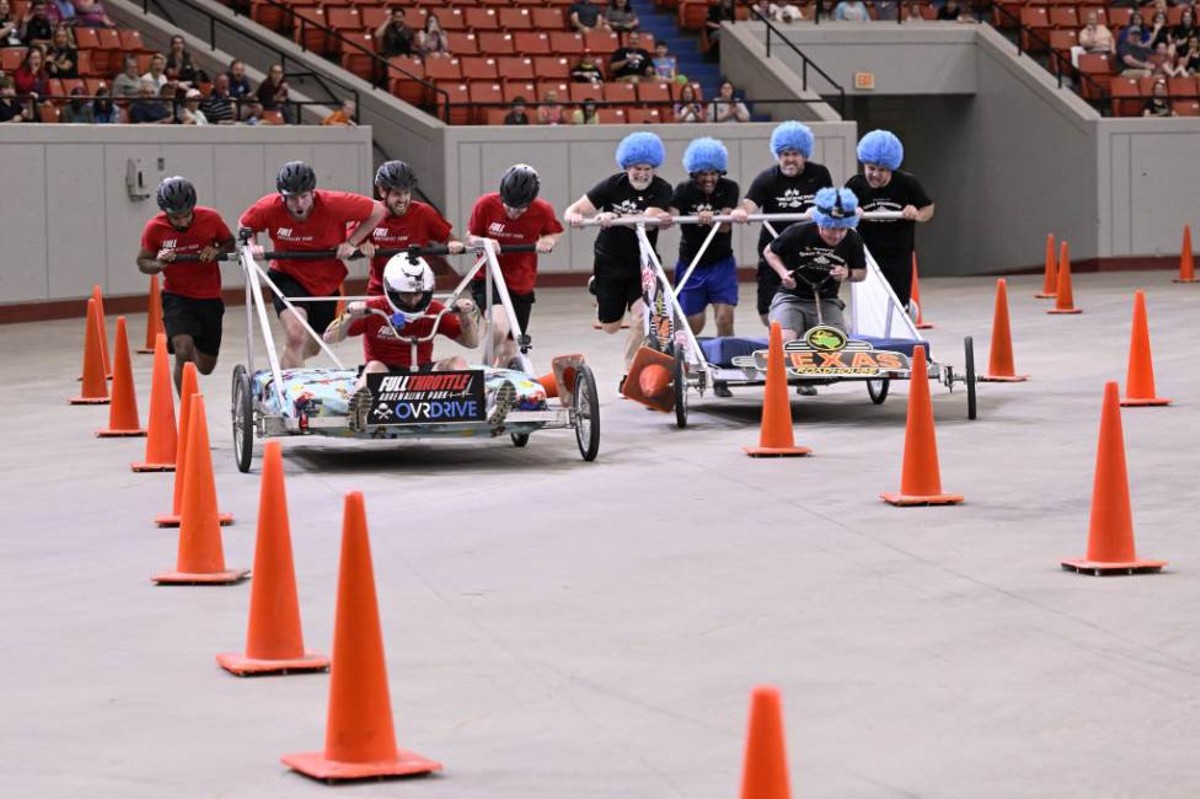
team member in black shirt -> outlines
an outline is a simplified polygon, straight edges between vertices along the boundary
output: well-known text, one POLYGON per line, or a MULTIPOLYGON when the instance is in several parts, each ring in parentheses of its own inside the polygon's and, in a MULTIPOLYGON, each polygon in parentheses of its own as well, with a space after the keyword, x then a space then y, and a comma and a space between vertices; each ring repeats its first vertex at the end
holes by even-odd
POLYGON ((862 137, 857 148, 858 159, 864 164, 864 174, 852 176, 845 185, 859 198, 861 212, 901 212, 902 220, 864 220, 861 229, 862 237, 902 306, 908 308, 911 296, 912 258, 915 249, 915 226, 917 222, 928 222, 934 216, 934 204, 919 182, 911 173, 898 170, 903 158, 903 145, 892 132, 874 129, 862 137))
POLYGON ((813 222, 794 225, 763 249, 763 257, 780 279, 780 287, 772 301, 769 313, 771 322, 780 322, 784 342, 794 340, 819 323, 848 333, 843 314, 844 304, 838 297, 841 282, 865 280, 866 265, 863 241, 856 230, 858 201, 853 192, 847 189, 825 188, 816 193, 812 210, 813 222))
MULTIPOLYGON (((813 134, 807 126, 795 121, 787 121, 776 127, 772 134, 770 142, 771 151, 778 163, 760 173, 752 183, 741 205, 732 215, 737 217, 759 212, 767 214, 790 213, 806 213, 812 205, 814 195, 821 188, 834 186, 828 168, 809 160, 813 147, 813 134)), ((757 308, 764 325, 768 323, 767 314, 779 283, 778 276, 760 256, 757 275, 758 289, 757 308)), ((764 223, 756 250, 761 253, 768 244, 787 227, 789 223, 764 223)))
MULTIPOLYGON (((564 211, 564 222, 578 227, 585 217, 594 216, 602 229, 596 238, 592 290, 597 298, 599 323, 607 334, 617 333, 627 310, 632 308, 635 318, 642 314, 641 259, 637 235, 633 227, 610 225, 618 216, 643 215, 670 219, 667 209, 671 199, 671 186, 654 173, 666 156, 663 144, 657 135, 641 130, 625 137, 616 149, 616 161, 622 171, 600 182, 564 211)), ((630 339, 626 352, 626 365, 630 363, 642 340, 642 324, 630 326, 630 339)), ((657 242, 657 227, 648 227, 647 236, 652 246, 657 242)))

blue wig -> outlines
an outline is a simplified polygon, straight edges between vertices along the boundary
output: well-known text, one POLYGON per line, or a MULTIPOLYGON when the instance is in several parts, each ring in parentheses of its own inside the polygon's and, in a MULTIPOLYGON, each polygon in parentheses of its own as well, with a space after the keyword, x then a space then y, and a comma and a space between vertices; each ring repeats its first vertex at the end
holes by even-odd
POLYGON ((839 189, 826 187, 821 189, 816 193, 812 210, 812 217, 818 226, 829 228, 856 228, 859 220, 856 211, 858 207, 858 201, 856 196, 851 190, 843 188, 839 189))
POLYGON ((904 153, 903 146, 897 136, 889 131, 877 129, 869 132, 862 137, 857 146, 857 157, 860 162, 884 167, 890 170, 896 170, 902 162, 904 153))
POLYGON ((616 151, 616 161, 621 169, 627 169, 635 165, 647 164, 654 168, 661 166, 665 156, 665 150, 662 141, 656 134, 646 131, 640 131, 628 135, 619 144, 616 151))
POLYGON ((721 140, 709 137, 702 137, 694 140, 688 145, 683 156, 683 166, 689 174, 712 171, 724 174, 727 170, 728 152, 721 140))
POLYGON ((807 126, 797 121, 787 121, 777 126, 772 133, 770 141, 771 153, 777 158, 782 152, 790 150, 798 152, 806 159, 811 157, 814 139, 811 129, 807 126))

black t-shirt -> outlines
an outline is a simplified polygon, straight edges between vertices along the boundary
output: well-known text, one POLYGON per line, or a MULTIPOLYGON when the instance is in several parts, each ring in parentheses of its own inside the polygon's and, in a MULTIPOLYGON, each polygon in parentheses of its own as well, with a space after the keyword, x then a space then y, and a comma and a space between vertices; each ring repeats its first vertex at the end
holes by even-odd
MULTIPOLYGON (((711 195, 704 194, 694 181, 689 179, 677 185, 670 200, 670 207, 678 209, 684 215, 696 215, 703 211, 719 213, 724 209, 736 207, 740 195, 737 183, 724 177, 720 177, 711 195)), ((690 263, 710 232, 710 227, 697 224, 684 224, 680 226, 681 234, 679 258, 686 265, 690 263)), ((707 266, 732 256, 732 229, 715 235, 698 266, 707 266)))
MULTIPOLYGON (((764 214, 793 213, 803 213, 813 205, 813 198, 819 189, 833 186, 831 175, 826 166, 807 160, 803 169, 797 176, 790 178, 782 174, 778 165, 769 168, 761 172, 753 181, 746 195, 764 214)), ((757 250, 761 262, 761 252, 774 238, 763 224, 760 234, 757 250)), ((779 233, 794 223, 772 222, 771 226, 779 233)))
MULTIPOLYGON (((602 181, 587 192, 586 196, 598 212, 609 212, 624 216, 643 214, 647 208, 667 209, 670 205, 672 191, 669 183, 656 175, 647 189, 639 192, 632 186, 626 173, 622 171, 602 181)), ((616 266, 640 270, 640 253, 635 228, 627 226, 615 226, 608 228, 602 228, 596 238, 595 251, 597 259, 610 262, 616 266)), ((658 227, 647 227, 647 236, 652 246, 657 245, 658 227)))
POLYGON ((595 64, 587 65, 581 63, 574 66, 569 74, 573 82, 588 83, 603 82, 603 74, 601 69, 595 64))
POLYGON ((804 299, 812 299, 815 284, 820 297, 837 298, 841 283, 828 275, 833 268, 840 265, 851 271, 866 269, 863 241, 856 230, 850 229, 836 247, 829 246, 821 237, 818 227, 814 222, 793 224, 770 244, 770 248, 796 276, 796 289, 788 289, 781 287, 777 290, 804 299))
POLYGON ((22 112, 22 110, 16 101, 14 97, 4 97, 0 99, 0 123, 6 123, 19 116, 22 112))
MULTIPOLYGON (((912 173, 895 170, 888 185, 877 190, 871 188, 864 175, 856 174, 847 181, 846 187, 852 190, 858 199, 860 208, 865 212, 891 211, 896 213, 909 205, 919 209, 934 203, 912 173)), ((911 220, 887 220, 883 221, 861 221, 859 230, 866 245, 876 257, 910 257, 915 248, 915 222, 911 220)))
POLYGON ((613 78, 636 75, 638 76, 646 74, 647 70, 652 68, 652 58, 649 52, 641 48, 631 48, 623 47, 614 52, 610 60, 610 65, 622 61, 627 61, 620 69, 610 69, 613 78))
POLYGON ((504 125, 529 125, 529 120, 527 114, 523 112, 510 111, 504 118, 504 125))
POLYGON ((600 9, 595 5, 590 2, 578 2, 570 6, 568 13, 568 17, 572 14, 577 14, 580 23, 586 27, 591 28, 596 27, 600 13, 600 9))
POLYGON ((1143 105, 1143 114, 1149 113, 1150 116, 1170 116, 1171 112, 1171 108, 1166 99, 1157 97, 1152 97, 1143 105))

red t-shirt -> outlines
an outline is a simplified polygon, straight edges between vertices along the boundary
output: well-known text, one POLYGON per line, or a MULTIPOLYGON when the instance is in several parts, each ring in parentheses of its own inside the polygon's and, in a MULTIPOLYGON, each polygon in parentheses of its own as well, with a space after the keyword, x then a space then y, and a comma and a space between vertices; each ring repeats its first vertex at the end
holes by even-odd
MULTIPOLYGON (((397 338, 390 325, 375 313, 351 320, 347 331, 349 336, 364 335, 364 356, 367 361, 378 360, 392 368, 408 369, 420 367, 433 361, 433 338, 416 343, 417 363, 412 365, 412 343, 406 338, 397 338)), ((456 341, 460 338, 462 332, 461 319, 451 311, 437 319, 437 315, 445 306, 437 301, 432 301, 422 317, 406 324, 400 331, 401 336, 423 338, 429 336, 438 320, 437 333, 456 341)), ((391 313, 391 307, 385 296, 366 301, 369 307, 391 313)))
MULTIPOLYGON (((543 235, 561 233, 564 229, 556 218, 552 205, 541 199, 535 199, 528 209, 516 220, 509 219, 498 193, 490 193, 480 197, 473 208, 468 227, 469 234, 495 239, 503 246, 510 244, 533 244, 543 235)), ((534 252, 504 253, 503 249, 497 258, 509 291, 518 294, 527 294, 533 291, 536 281, 538 253, 534 252)))
MULTIPOLYGON (((370 216, 374 208, 374 201, 362 195, 337 191, 315 190, 313 210, 303 222, 295 220, 286 209, 284 197, 278 193, 264 196, 242 214, 239 225, 257 231, 267 230, 275 250, 293 252, 333 250, 346 240, 348 224, 361 222, 370 216)), ((318 261, 275 260, 270 263, 271 268, 286 273, 294 278, 313 296, 335 296, 347 273, 344 264, 335 257, 318 261)))
MULTIPOLYGON (((172 250, 181 255, 195 255, 209 245, 218 245, 230 241, 233 236, 217 211, 206 207, 196 206, 193 211, 193 220, 187 230, 179 231, 170 224, 165 213, 161 212, 145 224, 140 248, 155 255, 164 248, 172 250)), ((217 262, 192 262, 166 266, 163 272, 163 291, 195 299, 208 299, 219 298, 221 293, 221 278, 217 262)))
MULTIPOLYGON (((388 215, 373 231, 371 238, 377 248, 401 249, 414 244, 424 246, 430 243, 446 243, 449 239, 452 225, 428 204, 413 200, 403 216, 388 215)), ((372 260, 367 289, 367 294, 382 294, 382 274, 389 257, 377 257, 372 260)))

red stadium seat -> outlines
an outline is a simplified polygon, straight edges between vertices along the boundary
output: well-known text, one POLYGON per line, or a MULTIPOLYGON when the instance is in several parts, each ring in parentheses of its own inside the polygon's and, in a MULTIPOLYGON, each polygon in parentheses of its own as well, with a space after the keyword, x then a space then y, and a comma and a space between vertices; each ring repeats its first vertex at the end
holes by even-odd
POLYGON ((1078 67, 1080 73, 1088 79, 1082 80, 1081 93, 1085 99, 1103 99, 1103 92, 1107 88, 1108 78, 1112 71, 1112 60, 1109 54, 1095 53, 1086 53, 1079 56, 1078 67))
POLYGON ((559 8, 543 7, 535 7, 530 9, 533 25, 535 29, 548 31, 561 30, 566 28, 563 11, 559 8))
POLYGON ((583 35, 583 45, 585 50, 605 56, 612 55, 620 46, 619 36, 615 33, 604 31, 592 31, 583 35))
POLYGON ((570 100, 574 103, 581 103, 587 100, 599 102, 604 100, 604 90, 602 84, 582 83, 571 83, 569 86, 569 94, 570 100))
POLYGON ((521 56, 501 56, 496 59, 500 76, 504 81, 533 81, 536 76, 534 65, 532 58, 521 56))
POLYGON ((513 34, 514 47, 517 53, 528 56, 547 55, 552 52, 549 35, 545 32, 539 31, 518 31, 513 34))
POLYGON ((597 114, 598 120, 600 124, 624 124, 627 122, 626 109, 620 108, 607 107, 598 109, 597 114))
POLYGON ((634 84, 618 82, 608 82, 603 85, 604 100, 608 102, 614 102, 632 105, 637 103, 636 87, 634 84))
MULTIPOLYGON (((628 123, 633 124, 644 125, 661 124, 664 120, 664 116, 658 108, 644 108, 634 107, 626 110, 626 115, 628 123)), ((667 118, 671 117, 669 113, 665 117, 667 118)))
POLYGON ((329 27, 340 32, 349 30, 356 31, 364 27, 360 12, 356 8, 348 6, 337 6, 326 9, 326 17, 329 27))
POLYGON ((1047 6, 1026 6, 1021 9, 1020 19, 1022 27, 1021 34, 1021 45, 1023 49, 1033 52, 1045 51, 1047 45, 1043 43, 1048 37, 1047 29, 1051 28, 1047 6), (1031 36, 1030 31, 1037 37, 1031 36))
POLYGON ((389 70, 390 86, 391 94, 413 105, 420 105, 428 102, 427 90, 422 82, 426 76, 424 65, 419 59, 409 56, 403 56, 390 59, 388 64, 398 68, 389 70))
POLYGON ((437 114, 441 119, 449 124, 462 125, 470 124, 471 117, 469 89, 468 84, 438 83, 437 88, 445 93, 444 95, 440 93, 436 94, 437 114), (450 105, 448 115, 444 105, 447 101, 450 105))
POLYGON ((708 14, 709 4, 706 0, 682 0, 678 7, 677 17, 680 27, 689 31, 700 31, 704 29, 708 14))
POLYGON ((511 55, 516 54, 513 37, 510 33, 498 31, 481 31, 477 36, 481 53, 488 55, 511 55))
MULTIPOLYGON (((423 30, 428 16, 430 12, 428 9, 417 7, 404 8, 404 17, 406 25, 414 31, 418 31, 423 30)), ((439 16, 439 25, 441 20, 439 16)))
POLYGON ((583 36, 579 33, 560 31, 550 32, 550 39, 552 51, 561 55, 581 55, 584 51, 584 43, 583 36))
POLYGON ((437 82, 460 82, 463 78, 460 58, 450 57, 452 58, 429 58, 424 63, 426 79, 437 82))
POLYGON ((499 80, 500 76, 496 59, 485 56, 471 56, 460 59, 463 79, 470 81, 482 80, 487 81, 494 81, 499 80))
POLYGON ((1106 11, 1108 22, 1108 26, 1116 33, 1118 28, 1122 29, 1128 25, 1133 15, 1133 9, 1124 7, 1114 7, 1106 7, 1106 11))
POLYGON ((1049 10, 1049 21, 1051 27, 1061 29, 1072 29, 1076 30, 1081 26, 1078 13, 1074 6, 1051 6, 1049 10))
POLYGON ((447 31, 447 47, 450 53, 457 56, 462 56, 475 55, 479 53, 478 37, 473 33, 462 31, 447 31))
POLYGON ((1200 101, 1196 100, 1181 100, 1172 102, 1172 109, 1179 117, 1195 117, 1200 116, 1200 101))
POLYGON ((119 29, 119 38, 121 45, 121 49, 127 53, 148 52, 152 51, 144 45, 140 31, 131 29, 119 29))
POLYGON ((438 9, 436 10, 441 25, 444 30, 448 32, 453 31, 463 31, 467 30, 467 26, 464 14, 463 9, 458 7, 438 9))
POLYGON ((81 50, 87 50, 99 47, 99 41, 96 30, 92 28, 76 27, 74 30, 75 39, 77 48, 81 50))
POLYGON ((1111 112, 1115 116, 1140 116, 1143 101, 1142 94, 1138 79, 1129 77, 1113 76, 1110 82, 1111 112))
POLYGON ((650 81, 637 84, 636 89, 638 102, 648 104, 663 104, 663 108, 672 101, 671 84, 664 82, 657 82, 650 81))
POLYGON ((539 100, 544 97, 547 91, 556 91, 558 100, 565 103, 569 98, 571 84, 564 81, 558 81, 538 80, 536 84, 537 88, 536 98, 539 100))
POLYGON ((384 6, 363 6, 359 8, 363 26, 373 33, 388 18, 388 9, 384 6))
POLYGON ((501 28, 509 31, 530 30, 534 27, 530 9, 515 7, 497 8, 498 20, 501 28))
POLYGON ((1168 93, 1172 99, 1185 99, 1200 98, 1200 87, 1197 86, 1197 78, 1188 76, 1186 77, 1172 77, 1168 78, 1168 93))
POLYGON ((568 79, 572 65, 567 58, 559 56, 541 56, 533 58, 537 77, 548 79, 568 79))
POLYGON ((20 47, 7 47, 5 48, 0 48, 0 69, 7 73, 15 71, 21 64, 26 54, 28 48, 20 47))
POLYGON ((476 31, 499 30, 500 26, 497 10, 493 8, 476 7, 464 9, 464 17, 467 27, 476 31))
POLYGON ((486 108, 485 115, 486 124, 491 125, 503 125, 509 109, 505 108, 486 108))
POLYGON ((344 40, 342 48, 341 64, 343 68, 366 81, 371 82, 374 76, 375 64, 375 43, 372 34, 360 31, 342 30, 341 34, 344 40))
POLYGON ((529 81, 507 81, 502 84, 503 99, 508 103, 514 102, 518 97, 523 99, 527 102, 536 102, 537 94, 537 85, 531 80, 529 81))
POLYGON ((469 85, 469 97, 471 102, 476 104, 472 117, 475 124, 486 124, 488 108, 502 108, 504 102, 501 83, 494 83, 474 82, 469 85))

